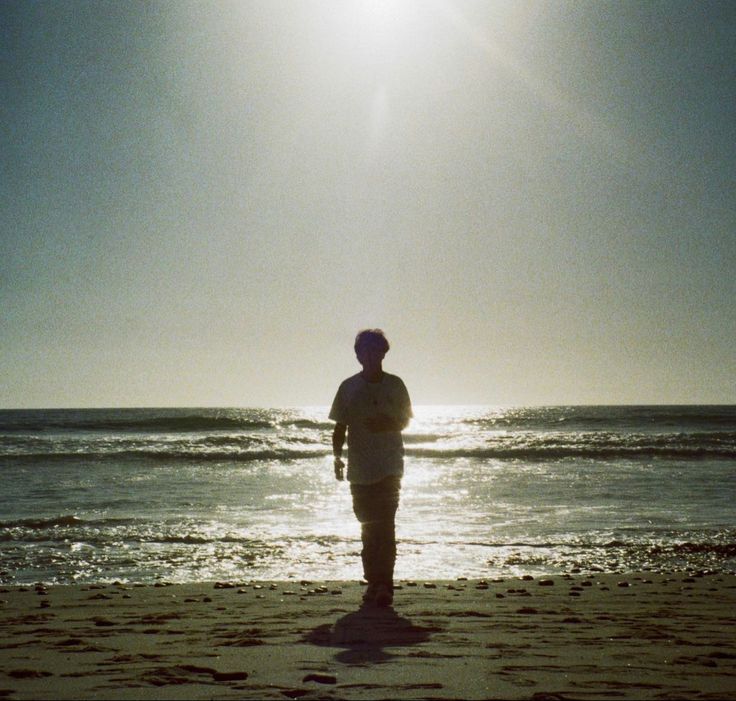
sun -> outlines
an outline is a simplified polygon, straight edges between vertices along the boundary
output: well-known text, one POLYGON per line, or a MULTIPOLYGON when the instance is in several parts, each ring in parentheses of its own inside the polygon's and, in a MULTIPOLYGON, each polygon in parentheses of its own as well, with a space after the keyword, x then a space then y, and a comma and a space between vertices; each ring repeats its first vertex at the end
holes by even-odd
POLYGON ((400 40, 410 29, 412 25, 411 19, 414 8, 414 3, 400 0, 355 0, 353 8, 353 17, 354 25, 361 37, 363 42, 377 49, 387 48, 391 44, 400 40))

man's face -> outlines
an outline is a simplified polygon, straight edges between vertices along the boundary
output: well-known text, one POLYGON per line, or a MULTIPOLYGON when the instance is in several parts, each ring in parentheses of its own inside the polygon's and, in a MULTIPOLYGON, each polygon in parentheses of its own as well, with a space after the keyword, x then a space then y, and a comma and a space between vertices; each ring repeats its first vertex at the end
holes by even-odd
POLYGON ((356 355, 358 360, 365 370, 370 370, 380 367, 382 361, 385 356, 383 349, 375 345, 369 344, 365 344, 356 350, 356 355))

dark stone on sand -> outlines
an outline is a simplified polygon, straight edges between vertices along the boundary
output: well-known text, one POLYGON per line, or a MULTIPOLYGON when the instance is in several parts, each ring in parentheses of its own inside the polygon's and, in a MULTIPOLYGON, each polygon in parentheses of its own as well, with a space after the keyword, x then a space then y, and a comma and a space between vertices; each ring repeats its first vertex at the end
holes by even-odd
POLYGON ((534 608, 528 607, 523 607, 519 609, 517 609, 517 613, 520 614, 530 615, 539 613, 538 612, 538 610, 534 608))
POLYGON ((304 682, 308 682, 312 681, 321 684, 336 684, 337 680, 335 676, 331 675, 314 673, 310 673, 305 676, 302 681, 304 682))
POLYGON ((554 586, 554 580, 550 579, 542 579, 544 580, 539 580, 538 585, 541 586, 545 586, 549 587, 550 586, 554 586))
POLYGON ((436 583, 432 582, 425 582, 423 586, 427 589, 436 589, 437 587, 436 583))
POLYGON ((188 664, 184 664, 179 667, 185 671, 197 674, 208 674, 213 675, 217 673, 215 669, 208 667, 198 665, 188 664))
POLYGON ((504 594, 500 593, 496 593, 495 597, 498 599, 500 599, 505 598, 504 594))
POLYGON ((44 671, 27 669, 15 669, 6 673, 12 678, 19 679, 40 678, 45 677, 52 676, 52 673, 44 671))
POLYGON ((621 581, 617 583, 617 586, 621 588, 625 588, 630 587, 630 583, 627 581, 621 581))
POLYGON ((98 593, 88 597, 89 600, 108 600, 112 599, 112 597, 106 594, 102 593, 98 593))
POLYGON ((491 618, 493 614, 477 611, 471 610, 469 611, 456 611, 448 612, 448 617, 464 617, 487 618, 491 618))
POLYGON ((531 575, 526 574, 528 575, 524 575, 520 578, 524 581, 530 581, 534 580, 534 577, 531 575))
POLYGON ((224 646, 239 647, 251 647, 265 645, 266 641, 251 635, 241 635, 237 636, 227 636, 224 642, 218 643, 224 646))
POLYGON ((94 619, 95 626, 102 627, 115 626, 116 624, 115 622, 104 618, 99 617, 94 619))
POLYGON ((227 589, 236 588, 236 584, 228 582, 215 582, 214 587, 216 589, 227 589))
POLYGON ((240 672, 236 671, 232 672, 218 672, 216 671, 211 674, 214 681, 233 681, 244 680, 248 678, 249 674, 246 672, 240 672))
POLYGON ((723 659, 736 660, 736 654, 717 651, 713 651, 708 656, 712 658, 719 659, 723 659))
POLYGON ((282 690, 281 693, 285 697, 294 699, 299 698, 308 694, 310 690, 304 689, 292 689, 290 690, 282 690))

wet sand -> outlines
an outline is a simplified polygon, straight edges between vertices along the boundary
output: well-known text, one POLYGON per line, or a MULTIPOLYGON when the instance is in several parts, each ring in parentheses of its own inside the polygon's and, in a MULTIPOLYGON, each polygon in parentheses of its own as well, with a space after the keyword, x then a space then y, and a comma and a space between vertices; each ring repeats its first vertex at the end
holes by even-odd
POLYGON ((0 699, 217 699, 221 698, 436 699, 736 699, 736 576, 704 573, 640 574, 601 574, 481 581, 402 582, 391 609, 360 609, 362 586, 356 582, 240 582, 134 586, 117 584, 107 586, 3 587, 0 596, 0 699))

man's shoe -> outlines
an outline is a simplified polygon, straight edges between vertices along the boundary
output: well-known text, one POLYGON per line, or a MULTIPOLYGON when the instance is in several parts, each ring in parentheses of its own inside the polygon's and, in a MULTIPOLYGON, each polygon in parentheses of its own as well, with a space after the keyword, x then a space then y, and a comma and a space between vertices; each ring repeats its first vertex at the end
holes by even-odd
POLYGON ((391 590, 388 586, 384 584, 380 584, 377 588, 375 596, 375 602, 377 606, 382 607, 387 607, 391 605, 393 600, 393 594, 391 590))
POLYGON ((376 603, 377 585, 369 583, 363 595, 362 600, 364 605, 373 605, 376 603))

